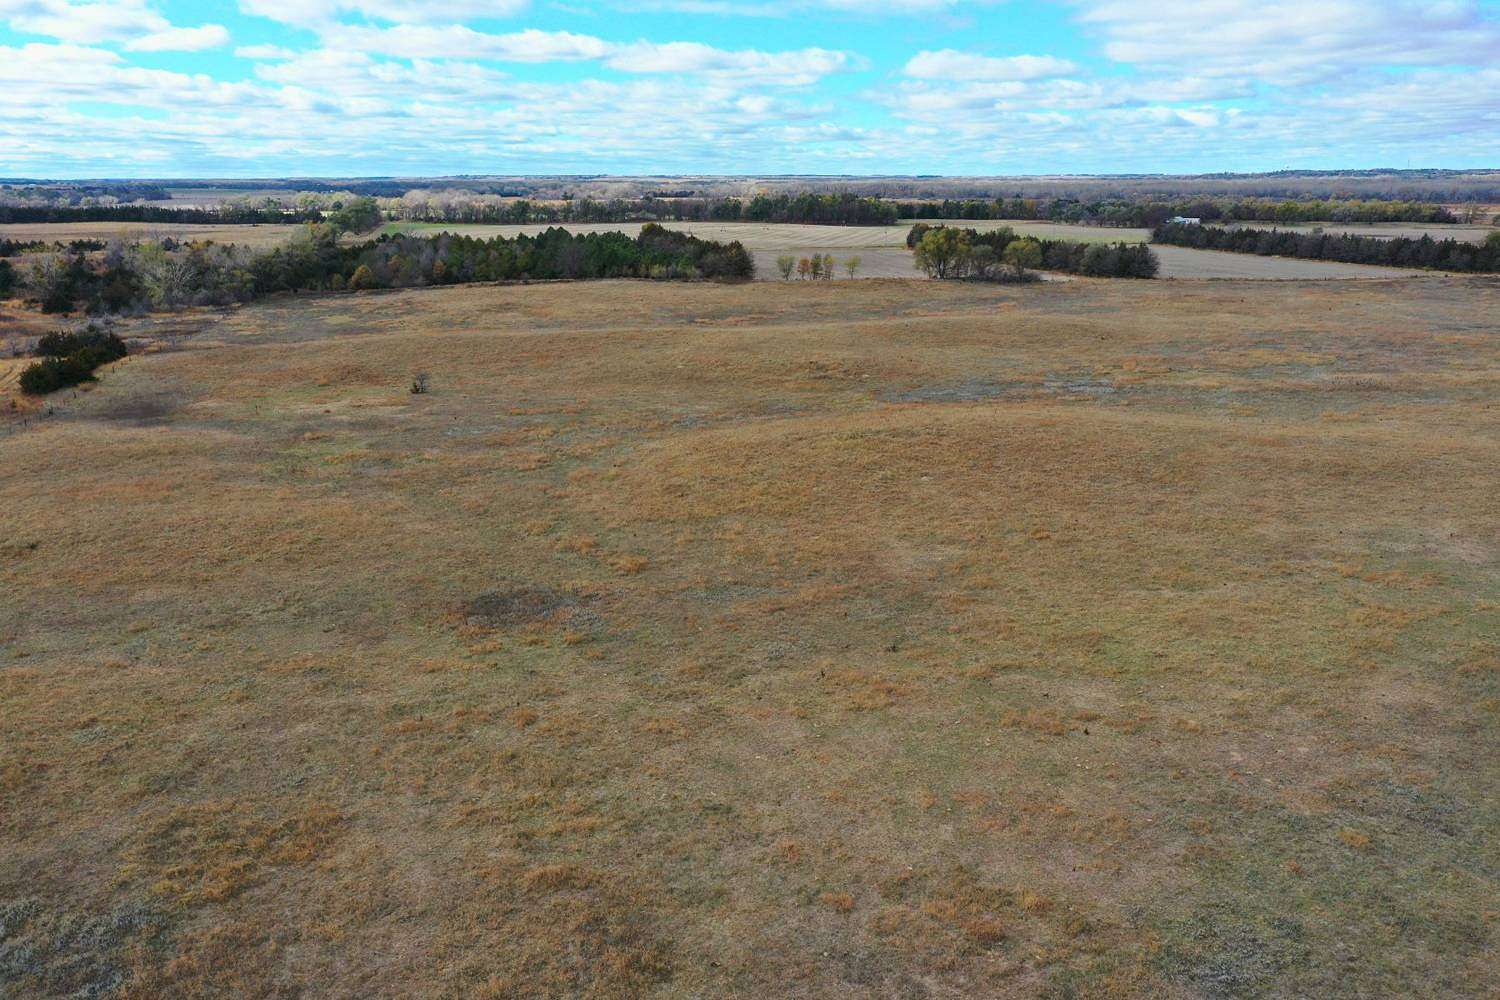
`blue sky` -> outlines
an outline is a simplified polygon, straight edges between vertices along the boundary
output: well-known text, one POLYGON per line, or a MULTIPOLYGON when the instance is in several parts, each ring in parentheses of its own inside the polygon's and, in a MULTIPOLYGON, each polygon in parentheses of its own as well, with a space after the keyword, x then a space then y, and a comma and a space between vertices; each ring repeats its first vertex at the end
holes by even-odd
POLYGON ((13 177, 348 176, 481 173, 1008 174, 1247 171, 1304 168, 1500 166, 1500 0, 1204 0, 1192 4, 1145 0, 637 0, 633 3, 478 0, 0 0, 0 175, 13 177))

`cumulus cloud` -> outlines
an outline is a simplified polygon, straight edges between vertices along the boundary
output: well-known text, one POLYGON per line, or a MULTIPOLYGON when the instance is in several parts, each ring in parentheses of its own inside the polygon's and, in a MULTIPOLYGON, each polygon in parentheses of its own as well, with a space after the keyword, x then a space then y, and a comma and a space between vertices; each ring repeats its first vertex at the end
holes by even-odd
POLYGON ((1003 81, 1008 80, 1027 80, 1068 75, 1078 70, 1077 65, 1071 61, 1051 56, 1022 55, 1003 57, 992 57, 946 49, 938 51, 922 51, 910 59, 904 69, 905 75, 918 79, 1003 81))
POLYGON ((370 20, 401 24, 452 23, 476 19, 513 17, 529 9, 529 0, 240 0, 240 7, 246 13, 293 25, 308 26, 331 23, 346 15, 355 15, 370 20))
POLYGON ((508 33, 487 33, 462 25, 400 25, 388 27, 341 25, 323 31, 324 43, 332 48, 409 59, 480 59, 519 63, 598 61, 617 71, 640 74, 682 74, 703 77, 743 77, 767 86, 804 86, 858 64, 848 53, 818 48, 773 52, 750 49, 728 50, 693 42, 653 42, 615 43, 587 34, 531 29, 508 33))
POLYGON ((528 63, 603 59, 615 50, 610 43, 593 36, 564 31, 525 30, 507 33, 490 33, 455 24, 439 26, 419 25, 400 25, 385 27, 339 25, 322 32, 325 44, 354 51, 405 58, 489 59, 528 63))
POLYGON ((1500 58, 1500 18, 1472 0, 1324 0, 1214 0, 1190 4, 1164 4, 1156 0, 1075 0, 1081 23, 1103 35, 1106 56, 1125 63, 1188 68, 1201 75, 1252 75, 1279 81, 1301 81, 1338 74, 1357 66, 1487 65, 1500 58))
POLYGON ((123 43, 138 51, 195 51, 227 44, 230 33, 222 26, 213 24, 196 27, 177 27, 144 0, 104 0, 82 3, 71 0, 0 0, 0 18, 16 31, 46 36, 77 44, 123 43))
POLYGON ((607 59, 607 65, 621 71, 635 73, 675 73, 752 79, 762 84, 798 86, 810 84, 850 67, 855 61, 846 53, 818 48, 778 52, 751 50, 724 50, 698 43, 678 42, 661 44, 641 42, 618 47, 607 59))

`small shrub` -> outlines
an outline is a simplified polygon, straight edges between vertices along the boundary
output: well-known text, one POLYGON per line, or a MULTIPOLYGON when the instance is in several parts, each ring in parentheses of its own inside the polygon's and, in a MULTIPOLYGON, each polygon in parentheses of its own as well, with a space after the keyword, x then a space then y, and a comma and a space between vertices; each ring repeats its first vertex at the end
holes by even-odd
POLYGON ((855 900, 849 893, 825 892, 820 897, 821 902, 836 912, 846 914, 852 912, 855 907, 855 900))
POLYGON ((348 282, 348 289, 355 291, 365 290, 377 287, 377 282, 372 271, 367 265, 361 264, 356 268, 348 282))
POLYGON ((94 380, 93 372, 94 366, 76 356, 64 358, 46 358, 25 368, 18 379, 22 392, 31 395, 42 395, 85 382, 94 380))
POLYGON ((127 355, 127 348, 123 341, 115 334, 91 325, 85 330, 74 332, 58 331, 44 335, 37 343, 35 353, 42 357, 62 358, 84 351, 92 351, 104 359, 100 364, 119 359, 127 355))

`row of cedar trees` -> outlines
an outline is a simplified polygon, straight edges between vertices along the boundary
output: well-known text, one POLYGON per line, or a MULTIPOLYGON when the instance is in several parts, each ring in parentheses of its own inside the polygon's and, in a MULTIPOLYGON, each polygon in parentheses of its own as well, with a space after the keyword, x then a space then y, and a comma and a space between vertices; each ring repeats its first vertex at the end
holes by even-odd
POLYGON ((1154 242, 1195 248, 1306 259, 1460 272, 1500 273, 1500 232, 1492 233, 1482 244, 1452 239, 1436 240, 1426 234, 1420 238, 1378 238, 1349 235, 1248 228, 1227 228, 1184 224, 1167 224, 1155 229, 1154 242))
POLYGON ((1031 268, 1094 277, 1155 278, 1160 267, 1157 257, 1145 244, 1104 243, 1022 237, 1007 227, 983 232, 977 230, 917 223, 908 233, 907 244, 914 252, 914 264, 933 278, 1016 282, 1034 280, 1031 268))
POLYGON ((76 251, 81 252, 101 251, 107 247, 106 241, 97 239, 75 239, 67 242, 38 240, 22 241, 0 238, 0 258, 19 256, 25 253, 76 251))
POLYGON ((707 241, 650 224, 637 237, 615 232, 576 235, 555 227, 537 236, 483 239, 444 234, 429 237, 397 235, 354 244, 340 244, 336 230, 320 226, 307 237, 264 252, 233 245, 197 244, 168 255, 157 245, 112 248, 100 259, 77 253, 41 257, 15 282, 17 290, 49 312, 70 312, 79 307, 93 314, 138 311, 187 305, 225 305, 285 291, 334 291, 514 280, 641 278, 668 280, 744 280, 753 277, 754 262, 741 244, 707 241))

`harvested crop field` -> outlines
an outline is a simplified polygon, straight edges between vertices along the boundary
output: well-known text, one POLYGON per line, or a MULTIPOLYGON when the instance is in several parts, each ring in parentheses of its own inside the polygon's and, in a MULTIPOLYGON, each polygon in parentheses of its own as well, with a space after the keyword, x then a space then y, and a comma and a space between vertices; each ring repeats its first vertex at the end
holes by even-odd
POLYGON ((638 996, 1169 997, 1489 995, 1500 976, 1500 425, 1500 282, 1422 277, 1372 282, 1075 282, 1007 288, 917 281, 735 286, 609 282, 288 297, 212 317, 168 351, 130 358, 41 418, 0 424, 0 578, 0 993, 19 996, 638 996))
POLYGON ((135 241, 170 237, 181 242, 207 241, 265 247, 284 242, 306 228, 300 225, 209 225, 168 223, 83 222, 62 223, 24 223, 0 224, 0 239, 27 242, 39 240, 67 242, 80 239, 135 241))
POLYGON ((1239 225, 1245 228, 1267 229, 1271 228, 1301 232, 1320 230, 1327 233, 1380 238, 1404 238, 1417 239, 1428 236, 1435 240, 1452 239, 1480 244, 1492 234, 1500 230, 1492 226, 1455 224, 1386 223, 1376 224, 1354 224, 1328 223, 1294 224, 1259 222, 1246 222, 1239 225))
POLYGON ((1151 248, 1161 262, 1160 278, 1272 280, 1319 280, 1395 279, 1418 276, 1422 271, 1380 266, 1236 253, 1154 244, 1151 248))
MULTIPOLYGON (((668 227, 715 241, 740 241, 755 257, 758 281, 780 280, 775 259, 781 255, 833 254, 838 264, 837 279, 846 278, 842 263, 853 255, 862 258, 858 278, 901 278, 914 276, 911 254, 905 243, 911 225, 860 227, 735 223, 682 223, 667 223, 668 227)), ((1161 278, 1192 279, 1196 278, 1266 280, 1386 278, 1412 275, 1410 270, 1206 251, 1172 246, 1153 247, 1162 261, 1161 278)), ((1027 222, 956 221, 945 224, 985 230, 1004 227, 1041 239, 1064 239, 1091 242, 1148 242, 1151 231, 1027 222)), ((483 238, 539 234, 548 226, 505 226, 394 223, 387 230, 422 233, 450 232, 483 238)), ((638 223, 565 226, 573 232, 639 232, 638 223)))

